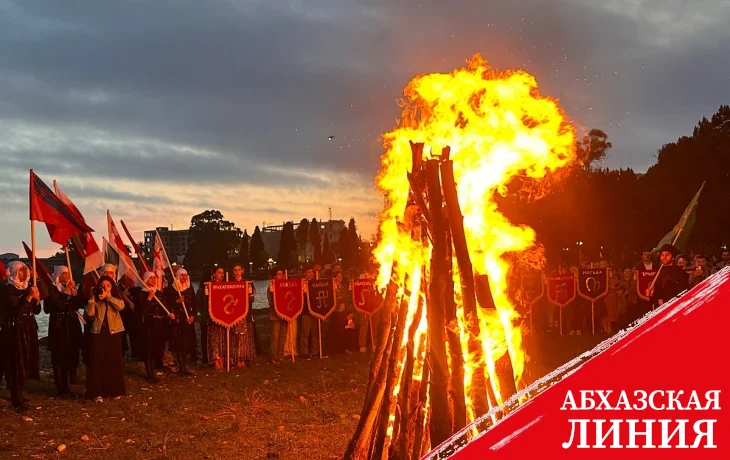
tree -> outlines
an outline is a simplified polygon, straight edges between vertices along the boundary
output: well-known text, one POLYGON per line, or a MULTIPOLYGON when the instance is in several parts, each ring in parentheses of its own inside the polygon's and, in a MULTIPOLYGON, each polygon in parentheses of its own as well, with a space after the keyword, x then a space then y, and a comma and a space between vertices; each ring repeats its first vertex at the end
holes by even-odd
POLYGON ((259 226, 256 226, 250 242, 249 249, 251 262, 253 262, 253 267, 257 269, 263 267, 266 263, 268 258, 265 254, 265 247, 259 226))
POLYGON ((216 210, 207 210, 202 213, 192 217, 190 226, 188 251, 185 258, 185 264, 190 268, 198 269, 206 265, 221 264, 226 264, 230 255, 240 243, 242 235, 241 230, 232 222, 225 220, 222 213, 216 210))
POLYGON ((295 232, 297 247, 297 254, 302 256, 303 260, 306 256, 306 249, 308 240, 309 232, 309 223, 306 218, 301 220, 295 232))
POLYGON ((345 227, 340 231, 338 240, 335 244, 334 252, 337 257, 343 259, 341 260, 345 262, 349 261, 350 256, 351 252, 350 251, 349 236, 348 229, 345 227))
POLYGON ((320 225, 315 217, 313 218, 309 226, 309 240, 313 248, 313 258, 314 262, 321 264, 322 260, 320 230, 320 225))
POLYGON ((601 130, 593 128, 582 139, 576 143, 576 151, 578 160, 586 170, 592 169, 594 163, 597 163, 605 159, 607 152, 613 145, 607 139, 607 134, 601 130))
POLYGON ((251 261, 249 248, 250 246, 250 238, 245 229, 242 237, 240 250, 239 255, 239 260, 247 270, 249 267, 249 262, 251 261))
POLYGON ((282 230, 279 251, 277 258, 279 265, 286 269, 294 268, 297 264, 297 242, 292 221, 285 223, 282 230))
POLYGON ((347 232, 348 238, 347 243, 348 247, 349 259, 349 266, 360 266, 360 239, 357 233, 357 229, 355 219, 351 218, 348 224, 347 232))
POLYGON ((327 264, 333 262, 333 257, 330 245, 329 237, 327 232, 325 232, 323 246, 322 256, 321 258, 323 263, 327 264))

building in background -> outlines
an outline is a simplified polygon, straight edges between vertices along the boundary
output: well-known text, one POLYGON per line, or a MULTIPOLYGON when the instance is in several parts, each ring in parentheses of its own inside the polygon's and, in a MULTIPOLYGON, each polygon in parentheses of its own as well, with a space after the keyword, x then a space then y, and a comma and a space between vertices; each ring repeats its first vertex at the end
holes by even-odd
POLYGON ((149 230, 144 232, 144 242, 146 250, 150 253, 154 250, 155 232, 159 232, 163 245, 164 245, 171 263, 175 263, 182 264, 186 253, 188 249, 189 239, 189 229, 179 230, 172 230, 167 227, 159 227, 154 230, 149 230))
MULTIPOLYGON (((264 225, 261 230, 261 234, 265 249, 269 256, 276 259, 280 247, 281 235, 283 229, 284 223, 277 225, 264 225)), ((328 220, 330 221, 318 222, 321 245, 323 245, 326 234, 330 243, 330 247, 339 240, 340 233, 346 226, 345 221, 341 220, 328 220)), ((309 240, 304 250, 298 250, 298 258, 300 262, 312 261, 314 250, 309 240)), ((299 221, 293 223, 295 232, 299 226, 299 221)))

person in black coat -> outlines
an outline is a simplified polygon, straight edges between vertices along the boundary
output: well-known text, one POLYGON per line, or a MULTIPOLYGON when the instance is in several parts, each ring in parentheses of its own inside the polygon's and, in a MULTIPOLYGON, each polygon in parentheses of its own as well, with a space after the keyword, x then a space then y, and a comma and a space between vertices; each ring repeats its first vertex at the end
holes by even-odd
POLYGON ((686 271, 682 268, 674 264, 674 259, 677 254, 677 250, 673 245, 665 244, 660 248, 660 259, 662 264, 653 284, 653 287, 647 289, 646 295, 651 298, 652 305, 656 306, 660 306, 672 299, 689 288, 689 280, 686 271))
POLYGON ((157 276, 151 272, 146 272, 143 277, 144 287, 135 289, 135 312, 141 315, 142 325, 140 336, 142 340, 145 368, 148 382, 155 383, 159 381, 154 372, 163 358, 167 328, 170 319, 175 320, 174 314, 168 314, 163 307, 164 298, 162 293, 157 287, 157 276))
POLYGON ((191 375, 186 369, 187 354, 196 355, 197 345, 194 321, 198 311, 196 295, 187 272, 183 267, 175 272, 175 279, 172 283, 178 283, 177 288, 169 286, 165 289, 166 305, 174 317, 172 322, 171 350, 175 353, 180 375, 191 375))
POLYGON ((13 407, 19 412, 23 412, 27 409, 23 395, 23 388, 26 381, 30 379, 40 380, 39 365, 38 328, 35 317, 41 310, 39 289, 35 286, 29 286, 30 276, 30 271, 26 265, 18 260, 8 265, 9 276, 6 283, 0 289, 0 352, 3 356, 4 373, 8 382, 13 407))
POLYGON ((62 398, 74 397, 69 388, 69 382, 74 383, 79 362, 80 351, 83 343, 83 336, 78 310, 84 307, 84 298, 79 293, 74 282, 70 277, 69 269, 65 266, 58 266, 54 271, 54 281, 58 291, 48 293, 49 297, 44 300, 44 311, 50 315, 48 330, 48 349, 51 353, 51 362, 53 367, 54 379, 58 396, 62 398))

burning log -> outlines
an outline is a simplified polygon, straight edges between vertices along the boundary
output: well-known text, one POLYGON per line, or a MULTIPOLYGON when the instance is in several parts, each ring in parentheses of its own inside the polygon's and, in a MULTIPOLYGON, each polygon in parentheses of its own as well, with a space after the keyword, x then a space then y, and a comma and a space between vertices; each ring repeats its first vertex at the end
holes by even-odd
MULTIPOLYGON (((509 349, 495 361, 495 374, 500 395, 500 402, 504 402, 517 392, 514 377, 513 367, 509 353, 509 349)), ((498 312, 489 285, 489 281, 487 275, 476 275, 475 281, 477 301, 481 307, 487 310, 486 314, 495 316, 494 322, 501 325, 501 321, 498 317, 498 312)), ((498 329, 497 332, 502 332, 502 338, 504 334, 504 329, 498 329)))
POLYGON ((438 160, 427 160, 426 165, 426 171, 431 229, 433 242, 431 262, 430 297, 427 307, 427 314, 429 341, 429 361, 431 365, 432 377, 429 394, 432 416, 441 423, 430 424, 430 433, 432 442, 439 444, 446 440, 453 432, 453 415, 450 409, 449 400, 449 372, 446 353, 445 303, 444 294, 447 274, 446 269, 446 230, 442 210, 442 199, 438 160))
POLYGON ((472 266, 463 225, 463 219, 457 193, 453 170, 453 161, 447 158, 441 165, 444 194, 448 212, 455 255, 459 269, 463 308, 468 330, 468 348, 470 364, 474 370, 470 390, 470 397, 474 408, 475 418, 488 412, 486 369, 483 353, 476 301, 475 287, 472 266))
POLYGON ((371 365, 371 380, 369 384, 365 402, 358 425, 345 453, 344 458, 362 460, 369 459, 371 450, 376 433, 375 428, 378 416, 380 412, 385 391, 388 369, 388 357, 392 351, 393 339, 393 330, 390 326, 392 312, 395 305, 396 283, 390 282, 383 307, 383 319, 379 328, 378 343, 375 356, 371 365))
POLYGON ((447 336, 449 348, 450 366, 450 381, 449 394, 452 406, 453 416, 453 431, 457 432, 465 426, 467 421, 466 404, 464 385, 464 362, 457 316, 457 307, 455 299, 455 290, 453 278, 453 254, 451 233, 447 231, 447 274, 445 292, 445 317, 447 324, 447 336))
MULTIPOLYGON (((389 432, 389 427, 394 427, 394 420, 390 419, 391 414, 395 415, 395 410, 397 397, 394 393, 394 388, 397 384, 397 380, 400 376, 402 359, 402 339, 405 332, 406 321, 409 301, 410 296, 404 295, 396 318, 390 320, 395 326, 392 336, 392 350, 390 354, 388 366, 388 374, 386 382, 384 401, 381 411, 379 425, 379 431, 375 447, 375 452, 381 452, 383 459, 387 459, 391 441, 391 435, 389 432)), ((416 291, 413 295, 419 295, 416 291)))
MULTIPOLYGON (((418 390, 420 383, 414 382, 413 378, 414 364, 416 358, 415 335, 422 316, 423 304, 423 297, 419 296, 418 308, 415 313, 414 318, 409 328, 406 349, 406 359, 403 371, 403 380, 401 384, 402 390, 400 393, 399 405, 401 414, 399 436, 397 439, 394 435, 394 442, 398 441, 398 450, 397 458, 402 459, 406 459, 413 446, 415 427, 415 422, 412 423, 412 407, 417 406, 411 402, 411 390, 418 390)), ((420 290, 423 290, 423 282, 420 290)))

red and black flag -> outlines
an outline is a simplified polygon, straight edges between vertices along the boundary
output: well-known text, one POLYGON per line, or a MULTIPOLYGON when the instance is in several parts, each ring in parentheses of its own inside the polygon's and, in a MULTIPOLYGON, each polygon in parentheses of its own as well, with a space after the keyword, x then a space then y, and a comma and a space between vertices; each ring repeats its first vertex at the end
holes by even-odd
MULTIPOLYGON (((36 259, 36 267, 37 274, 35 274, 39 282, 38 286, 41 300, 45 299, 52 291, 56 289, 55 283, 49 270, 40 260, 36 259)), ((34 252, 29 248, 25 242, 22 242, 24 249, 32 266, 34 252)))
POLYGON ((29 190, 30 200, 30 220, 45 222, 52 241, 62 246, 67 246, 69 240, 75 236, 94 231, 88 225, 57 196, 52 191, 34 172, 30 169, 30 186, 29 190))

